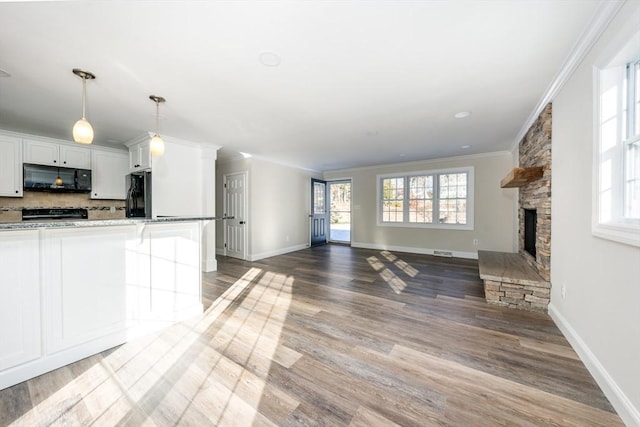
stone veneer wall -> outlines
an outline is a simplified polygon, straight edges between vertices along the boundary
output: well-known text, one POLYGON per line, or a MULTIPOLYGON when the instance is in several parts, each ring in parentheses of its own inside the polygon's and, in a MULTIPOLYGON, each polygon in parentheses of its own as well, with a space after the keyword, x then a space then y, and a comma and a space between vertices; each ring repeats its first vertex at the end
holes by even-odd
POLYGON ((22 208, 86 208, 88 211, 88 219, 118 219, 125 218, 125 200, 91 200, 88 193, 60 193, 29 191, 24 191, 23 197, 0 197, 0 222, 6 223, 11 222, 20 222, 22 218, 22 208), (115 208, 115 212, 111 212, 111 207, 115 208))
POLYGON ((550 281, 551 224, 551 152, 552 130, 552 106, 549 102, 519 144, 519 161, 520 167, 538 166, 544 166, 544 174, 542 178, 529 183, 521 187, 519 191, 519 252, 523 257, 538 273, 545 281, 550 281), (536 234, 536 259, 524 250, 524 209, 536 209, 537 213, 536 234))

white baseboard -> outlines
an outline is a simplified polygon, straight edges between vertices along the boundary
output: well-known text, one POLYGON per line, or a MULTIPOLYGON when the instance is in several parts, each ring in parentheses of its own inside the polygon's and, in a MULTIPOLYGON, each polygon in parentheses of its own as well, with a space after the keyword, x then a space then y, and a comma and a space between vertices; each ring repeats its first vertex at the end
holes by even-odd
POLYGON ((446 250, 452 252, 452 256, 456 258, 474 259, 478 259, 478 255, 477 252, 470 252, 456 251, 444 249, 435 249, 411 247, 398 246, 379 244, 355 242, 351 242, 351 247, 370 249, 383 250, 387 250, 399 252, 412 253, 419 254, 434 255, 434 251, 439 250, 446 250))
POLYGON ((563 315, 562 315, 551 302, 548 307, 548 313, 553 320, 572 346, 588 370, 594 378, 614 408, 627 426, 633 426, 640 427, 640 409, 635 407, 631 401, 620 388, 594 354, 563 315))
POLYGON ((255 261, 266 258, 270 257, 284 254, 304 249, 308 248, 310 246, 307 244, 302 244, 288 247, 266 252, 255 254, 248 255, 249 261, 255 261))
POLYGON ((203 272, 208 272, 217 271, 217 261, 214 257, 213 259, 207 259, 203 260, 202 266, 203 272))

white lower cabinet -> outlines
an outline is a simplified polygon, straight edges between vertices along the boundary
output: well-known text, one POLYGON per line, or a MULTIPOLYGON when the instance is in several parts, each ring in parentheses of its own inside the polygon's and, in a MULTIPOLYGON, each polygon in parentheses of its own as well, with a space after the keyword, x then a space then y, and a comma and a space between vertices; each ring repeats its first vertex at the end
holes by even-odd
POLYGON ((40 303, 39 262, 39 232, 35 230, 20 230, 0 232, 0 269, 2 276, 0 283, 0 371, 34 360, 41 356, 41 336, 40 319, 41 307, 40 303))
POLYGON ((178 223, 174 224, 149 224, 144 229, 139 250, 139 258, 140 290, 138 294, 140 303, 140 316, 142 320, 167 321, 171 322, 184 317, 183 311, 201 310, 200 251, 200 228, 198 223, 178 223))
POLYGON ((130 226, 114 227, 67 229, 52 229, 43 231, 43 289, 47 304, 46 339, 46 353, 53 353, 70 348, 101 337, 111 336, 124 342, 126 337, 128 302, 127 295, 128 272, 135 266, 135 226, 130 226))
POLYGON ((202 313, 200 259, 201 230, 199 222, 177 222, 168 224, 148 223, 98 227, 44 228, 36 230, 0 231, 0 357, 0 390, 123 343, 134 337, 202 313))

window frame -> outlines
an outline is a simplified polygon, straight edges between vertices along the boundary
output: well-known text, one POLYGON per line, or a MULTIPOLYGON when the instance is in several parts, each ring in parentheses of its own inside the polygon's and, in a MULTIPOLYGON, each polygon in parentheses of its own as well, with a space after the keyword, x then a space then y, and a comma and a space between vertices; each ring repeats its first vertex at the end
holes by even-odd
MULTIPOLYGON (((591 230, 593 236, 635 246, 640 246, 640 218, 628 217, 627 182, 629 178, 627 166, 630 146, 638 143, 639 135, 629 135, 632 123, 635 106, 630 103, 634 98, 629 94, 635 85, 629 85, 628 79, 630 74, 627 70, 628 64, 635 64, 640 58, 640 52, 630 49, 631 43, 627 43, 623 48, 618 50, 614 57, 593 66, 594 97, 593 170, 592 213, 591 230), (612 119, 603 117, 606 107, 604 97, 616 87, 615 115, 615 144, 611 145, 607 140, 605 124, 612 119), (604 143, 610 148, 603 151, 604 143), (603 218, 605 210, 609 218, 603 218)), ((637 38, 640 34, 636 34, 632 39, 637 38)))
POLYGON ((474 166, 467 166, 454 168, 429 170, 414 171, 380 174, 376 175, 376 196, 377 226, 384 227, 419 228, 432 229, 465 230, 474 230, 474 191, 475 185, 474 170, 474 166), (433 219, 438 218, 438 206, 440 201, 439 192, 439 175, 454 174, 456 173, 467 173, 467 179, 466 214, 467 224, 451 224, 435 222, 427 223, 413 222, 409 222, 409 196, 410 192, 409 181, 410 177, 433 175, 433 219), (403 222, 386 222, 382 221, 383 207, 383 200, 382 196, 383 186, 383 180, 389 178, 400 178, 404 179, 404 185, 403 222))

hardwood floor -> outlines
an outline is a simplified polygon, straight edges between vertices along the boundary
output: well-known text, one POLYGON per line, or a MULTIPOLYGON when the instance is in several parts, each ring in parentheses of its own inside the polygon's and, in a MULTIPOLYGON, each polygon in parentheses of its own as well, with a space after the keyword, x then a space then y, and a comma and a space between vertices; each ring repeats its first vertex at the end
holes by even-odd
POLYGON ((200 317, 78 362, 0 392, 0 425, 31 426, 65 425, 240 426, 607 426, 623 425, 579 359, 547 315, 486 305, 476 261, 357 249, 335 245, 317 247, 252 263, 226 258, 219 259, 219 271, 202 276, 206 313, 200 317))

